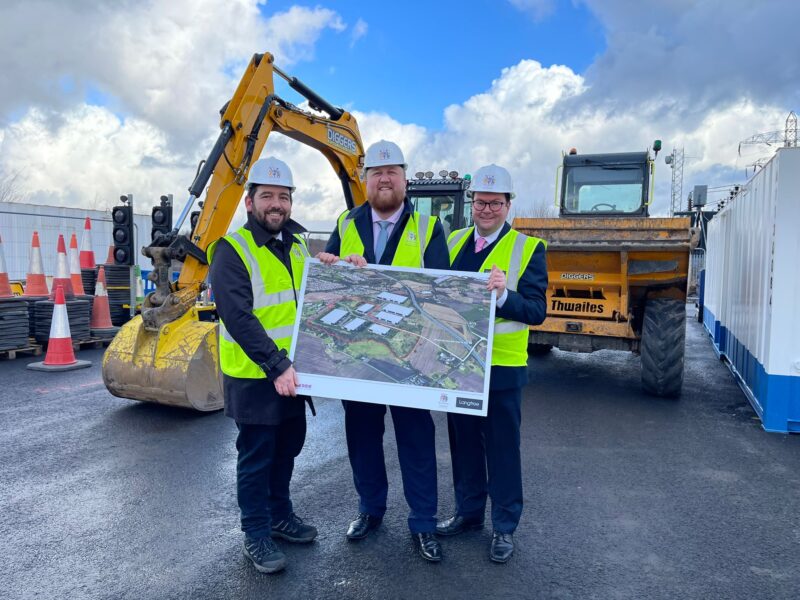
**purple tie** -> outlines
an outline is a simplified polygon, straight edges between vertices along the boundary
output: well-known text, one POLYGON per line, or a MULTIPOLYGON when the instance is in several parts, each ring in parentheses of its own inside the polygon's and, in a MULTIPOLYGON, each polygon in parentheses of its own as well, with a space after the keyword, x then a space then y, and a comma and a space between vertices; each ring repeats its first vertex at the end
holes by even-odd
POLYGON ((486 245, 487 240, 483 237, 478 237, 478 238, 475 243, 475 253, 478 253, 482 251, 486 245))

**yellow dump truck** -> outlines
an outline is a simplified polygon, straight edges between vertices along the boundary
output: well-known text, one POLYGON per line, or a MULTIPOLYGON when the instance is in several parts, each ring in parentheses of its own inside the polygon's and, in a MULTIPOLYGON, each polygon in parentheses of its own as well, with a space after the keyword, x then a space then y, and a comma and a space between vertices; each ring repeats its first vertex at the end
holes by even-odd
POLYGON ((630 351, 641 355, 641 380, 645 391, 660 396, 675 397, 680 394, 684 371, 685 307, 690 251, 694 241, 689 218, 655 218, 648 215, 652 198, 654 163, 649 151, 607 154, 582 154, 572 151, 564 157, 557 181, 558 218, 515 218, 513 225, 518 231, 547 240, 549 284, 547 295, 547 317, 543 324, 530 328, 531 353, 546 351, 555 346, 566 351, 591 352, 602 349, 630 351))

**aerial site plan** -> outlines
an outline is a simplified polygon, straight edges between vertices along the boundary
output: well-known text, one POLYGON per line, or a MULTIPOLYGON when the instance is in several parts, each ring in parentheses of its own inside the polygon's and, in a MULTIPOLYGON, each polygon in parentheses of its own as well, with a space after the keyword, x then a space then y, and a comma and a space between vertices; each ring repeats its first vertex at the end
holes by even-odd
POLYGON ((491 337, 494 319, 494 296, 486 291, 486 274, 400 268, 374 265, 358 268, 342 263, 331 266, 308 260, 302 288, 292 355, 303 391, 314 395, 474 414, 485 414, 489 372, 486 366, 491 363, 491 337))

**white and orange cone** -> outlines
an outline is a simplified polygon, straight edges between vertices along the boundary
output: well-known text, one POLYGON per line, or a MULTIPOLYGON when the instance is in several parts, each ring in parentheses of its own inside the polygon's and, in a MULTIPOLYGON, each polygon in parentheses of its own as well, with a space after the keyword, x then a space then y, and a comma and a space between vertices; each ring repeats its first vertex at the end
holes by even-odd
POLYGON ((98 270, 98 275, 92 309, 92 315, 90 325, 91 335, 97 337, 107 337, 114 334, 119 328, 114 327, 111 320, 109 300, 106 289, 106 280, 104 267, 100 266, 98 270))
POLYGON ((103 264, 110 265, 115 265, 114 253, 114 249, 115 249, 114 245, 110 245, 109 248, 107 258, 105 263, 103 264))
POLYGON ((91 235, 91 221, 89 217, 86 217, 84 226, 84 230, 81 242, 79 256, 79 261, 80 269, 94 269, 96 266, 95 256, 92 248, 91 235))
POLYGON ((11 289, 4 253, 2 242, 2 238, 0 236, 0 298, 10 298, 14 296, 11 289))
POLYGON ((57 249, 57 262, 56 273, 52 283, 52 290, 50 294, 50 300, 54 300, 56 291, 60 285, 63 289, 63 293, 67 299, 74 299, 74 292, 69 269, 65 243, 63 234, 59 234, 57 249))
POLYGON ((76 360, 74 352, 71 337, 64 291, 62 285, 55 285, 55 300, 53 311, 47 351, 44 361, 28 364, 27 369, 42 371, 62 371, 89 367, 93 363, 83 360, 76 360))
POLYGON ((69 252, 69 265, 70 279, 72 284, 73 290, 76 295, 86 295, 83 286, 76 233, 73 233, 71 237, 69 252))
POLYGON ((49 292, 44 273, 41 252, 41 247, 38 232, 34 231, 32 239, 28 272, 26 276, 26 283, 24 287, 24 296, 33 297, 48 296, 49 292))

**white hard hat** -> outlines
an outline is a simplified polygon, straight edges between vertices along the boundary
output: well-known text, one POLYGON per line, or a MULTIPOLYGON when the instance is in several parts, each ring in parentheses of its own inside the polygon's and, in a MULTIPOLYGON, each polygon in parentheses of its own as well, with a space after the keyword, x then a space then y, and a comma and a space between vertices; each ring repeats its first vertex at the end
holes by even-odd
POLYGON ((295 188, 293 184, 292 172, 286 163, 274 157, 267 157, 256 161, 251 167, 247 183, 259 185, 271 185, 287 187, 293 192, 295 188))
POLYGON ((400 165, 406 170, 407 166, 402 152, 398 145, 392 142, 384 140, 380 140, 369 147, 366 151, 364 167, 366 169, 373 167, 387 166, 392 165, 400 165))
POLYGON ((513 186, 511 177, 509 172, 504 168, 494 164, 481 167, 474 173, 468 194, 471 197, 474 192, 483 192, 506 193, 510 194, 510 198, 514 198, 513 186))

